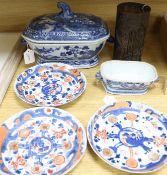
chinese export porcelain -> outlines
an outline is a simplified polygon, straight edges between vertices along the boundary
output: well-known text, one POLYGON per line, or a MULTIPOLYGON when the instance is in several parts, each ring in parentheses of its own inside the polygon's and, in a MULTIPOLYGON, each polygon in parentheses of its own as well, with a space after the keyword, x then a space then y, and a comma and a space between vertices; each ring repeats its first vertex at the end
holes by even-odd
POLYGON ((43 15, 35 18, 31 22, 23 32, 22 36, 26 41, 30 48, 34 50, 38 58, 36 63, 56 62, 60 62, 64 63, 69 64, 78 68, 88 68, 94 66, 98 64, 98 58, 97 54, 101 51, 105 43, 109 36, 109 32, 107 27, 105 23, 98 17, 91 15, 82 14, 78 13, 73 13, 70 8, 66 3, 62 2, 58 2, 57 7, 63 10, 59 13, 55 14, 43 15))
POLYGON ((129 101, 123 102, 117 102, 111 105, 107 105, 99 109, 93 116, 90 120, 88 124, 87 130, 88 140, 92 148, 97 155, 107 163, 112 166, 121 170, 133 173, 146 173, 158 170, 167 163, 167 118, 162 114, 153 108, 146 105, 129 101))
POLYGON ((83 73, 72 67, 72 66, 61 63, 47 63, 43 64, 37 65, 26 70, 18 76, 15 82, 14 88, 16 93, 19 98, 28 103, 33 105, 40 106, 57 106, 65 104, 70 102, 74 100, 80 96, 84 91, 86 88, 86 79, 83 73))
POLYGON ((65 174, 75 167, 79 162, 83 156, 85 152, 87 144, 86 135, 84 128, 80 122, 76 119, 69 113, 63 110, 55 108, 47 107, 40 107, 36 108, 31 108, 16 114, 5 122, 4 122, 0 128, 1 132, 0 136, 2 141, 1 154, 0 172, 4 175, 4 174, 27 175, 34 175, 38 174, 49 175, 61 175, 65 174))
POLYGON ((108 93, 117 94, 142 94, 146 93, 149 87, 153 84, 159 80, 158 75, 155 67, 152 65, 145 62, 133 61, 129 61, 113 60, 111 61, 107 61, 101 64, 100 70, 101 71, 96 74, 96 78, 101 81, 105 88, 105 89, 108 93))

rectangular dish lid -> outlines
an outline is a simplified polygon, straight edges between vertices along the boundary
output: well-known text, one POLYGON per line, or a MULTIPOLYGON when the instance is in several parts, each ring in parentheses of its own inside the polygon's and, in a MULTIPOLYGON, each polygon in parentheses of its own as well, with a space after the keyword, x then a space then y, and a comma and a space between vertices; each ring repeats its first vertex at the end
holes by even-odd
POLYGON ((63 10, 59 13, 46 15, 44 15, 34 18, 23 32, 22 34, 23 38, 27 39, 33 42, 54 41, 88 41, 97 40, 103 38, 107 36, 108 38, 109 33, 108 29, 106 25, 101 19, 101 18, 91 15, 82 14, 78 13, 73 13, 70 8, 66 3, 62 2, 58 2, 57 7, 63 10))

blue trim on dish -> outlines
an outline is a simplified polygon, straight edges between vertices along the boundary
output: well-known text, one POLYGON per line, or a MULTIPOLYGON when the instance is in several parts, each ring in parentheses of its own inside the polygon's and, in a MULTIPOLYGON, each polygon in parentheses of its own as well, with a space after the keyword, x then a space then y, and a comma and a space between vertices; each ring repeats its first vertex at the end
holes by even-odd
POLYGON ((96 57, 93 57, 89 59, 80 59, 82 60, 78 59, 78 60, 76 59, 70 60, 56 59, 55 57, 55 60, 49 60, 38 57, 37 58, 36 62, 37 64, 50 63, 62 63, 70 65, 77 68, 88 68, 93 67, 97 65, 99 61, 99 56, 94 56, 96 57))
POLYGON ((158 79, 154 81, 145 83, 143 82, 139 83, 141 82, 123 82, 115 81, 106 79, 105 80, 102 76, 100 72, 101 71, 97 72, 95 76, 97 80, 101 81, 105 89, 108 93, 117 94, 133 94, 131 95, 140 94, 145 94, 148 90, 149 86, 155 82, 159 80, 158 79))
POLYGON ((136 86, 130 87, 126 86, 129 84, 127 83, 125 84, 117 82, 119 83, 117 84, 121 86, 116 88, 112 87, 112 83, 110 84, 106 84, 103 80, 102 83, 105 88, 105 89, 108 93, 117 94, 130 94, 134 95, 137 94, 135 95, 140 94, 138 95, 143 94, 145 94, 148 90, 148 88, 147 90, 148 86, 147 87, 146 89, 145 85, 142 90, 142 88, 137 88, 136 86))

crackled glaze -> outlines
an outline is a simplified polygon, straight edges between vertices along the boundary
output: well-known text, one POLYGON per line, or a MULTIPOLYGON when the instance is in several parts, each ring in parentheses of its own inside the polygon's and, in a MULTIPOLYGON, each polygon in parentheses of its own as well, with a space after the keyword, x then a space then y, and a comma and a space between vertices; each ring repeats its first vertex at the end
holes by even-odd
POLYGON ((40 106, 57 106, 65 104, 70 102, 77 98, 82 94, 86 87, 86 80, 84 75, 76 69, 68 65, 67 65, 60 63, 54 64, 56 63, 45 63, 47 64, 43 64, 32 67, 20 74, 16 80, 15 85, 15 91, 18 97, 22 99, 24 101, 33 105, 40 106))
POLYGON ((79 162, 83 155, 85 151, 86 147, 86 135, 83 127, 81 123, 77 120, 70 114, 62 110, 54 108, 48 107, 41 107, 39 108, 35 108, 29 109, 15 115, 11 118, 2 124, 1 128, 4 128, 8 131, 8 135, 4 139, 1 151, 3 161, 0 165, 0 169, 1 173, 11 174, 22 174, 26 175, 33 174, 44 174, 48 175, 51 174, 56 175, 61 174, 65 174, 75 166, 79 162), (6 172, 5 173, 5 169, 10 171, 6 172))
POLYGON ((112 105, 108 105, 101 108, 96 112, 89 122, 87 130, 88 134, 88 139, 91 146, 97 155, 110 165, 121 170, 136 173, 142 173, 151 172, 157 170, 162 167, 166 163, 167 159, 167 119, 164 115, 152 108, 146 105, 128 101, 123 102, 117 102, 112 105))

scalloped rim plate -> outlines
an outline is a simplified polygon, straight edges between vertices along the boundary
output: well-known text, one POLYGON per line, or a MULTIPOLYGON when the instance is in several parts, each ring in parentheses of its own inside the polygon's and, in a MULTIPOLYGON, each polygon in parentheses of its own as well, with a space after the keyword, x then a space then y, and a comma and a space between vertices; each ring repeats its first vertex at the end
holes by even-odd
POLYGON ((69 113, 63 110, 57 108, 49 107, 37 107, 25 110, 16 114, 4 122, 0 127, 1 133, 1 152, 0 172, 7 175, 11 174, 42 174, 40 173, 49 174, 57 174, 55 175, 65 174, 75 167, 79 162, 82 158, 85 152, 87 146, 87 142, 85 130, 82 124, 69 113))
POLYGON ((108 164, 114 167, 123 171, 134 173, 148 173, 159 169, 166 164, 167 160, 167 118, 163 114, 149 106, 139 103, 128 101, 121 102, 117 102, 112 105, 107 105, 99 109, 95 113, 91 118, 88 124, 87 130, 87 134, 88 140, 92 148, 97 155, 108 164))
POLYGON ((21 73, 17 78, 14 84, 14 89, 17 96, 22 100, 27 103, 37 106, 58 106, 66 104, 70 102, 71 102, 77 98, 85 91, 86 87, 86 79, 83 73, 69 65, 61 63, 46 63, 38 65, 37 65, 30 68, 21 73))

